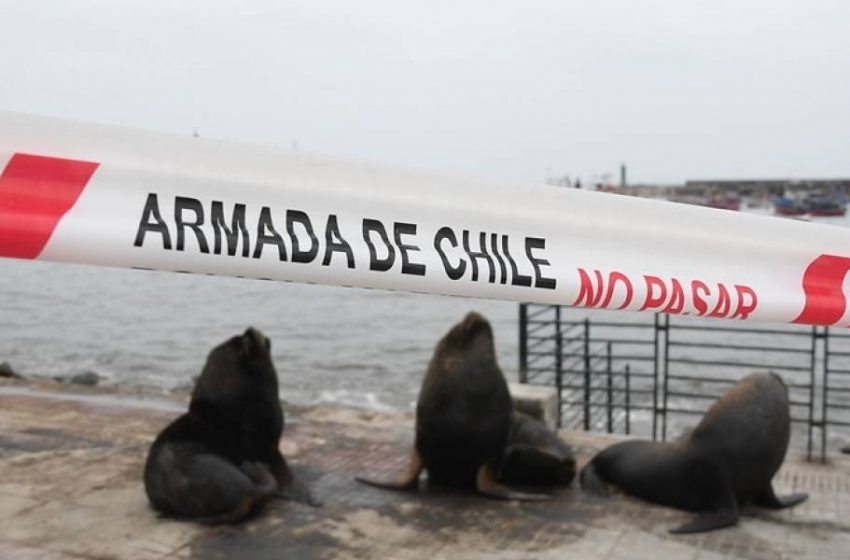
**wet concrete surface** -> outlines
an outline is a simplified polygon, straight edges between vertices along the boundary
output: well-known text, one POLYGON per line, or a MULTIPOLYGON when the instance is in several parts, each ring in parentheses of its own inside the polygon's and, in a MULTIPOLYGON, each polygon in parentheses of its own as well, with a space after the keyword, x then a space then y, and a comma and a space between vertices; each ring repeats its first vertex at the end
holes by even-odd
MULTIPOLYGON (((835 455, 828 464, 808 463, 792 452, 774 482, 778 492, 808 491, 810 499, 794 509, 778 512, 749 510, 736 527, 701 535, 679 536, 667 533, 689 516, 684 512, 648 505, 622 495, 600 500, 583 494, 576 484, 553 490, 555 498, 548 502, 518 503, 491 500, 469 493, 423 485, 417 493, 397 493, 364 486, 353 481, 354 474, 377 474, 403 464, 412 441, 411 415, 388 415, 334 407, 304 408, 285 406, 288 424, 280 446, 300 476, 308 480, 326 504, 321 509, 284 501, 271 502, 257 517, 238 525, 210 527, 160 518, 148 506, 140 479, 145 455, 157 432, 186 406, 181 398, 147 398, 100 389, 75 389, 51 384, 34 386, 13 379, 0 381, 0 559, 160 559, 171 558, 250 559, 283 558, 294 559, 371 558, 410 559, 510 559, 587 558, 591 559, 850 558, 850 457, 835 455)), ((562 435, 576 447, 582 463, 597 450, 617 439, 610 436, 569 432, 562 435)))

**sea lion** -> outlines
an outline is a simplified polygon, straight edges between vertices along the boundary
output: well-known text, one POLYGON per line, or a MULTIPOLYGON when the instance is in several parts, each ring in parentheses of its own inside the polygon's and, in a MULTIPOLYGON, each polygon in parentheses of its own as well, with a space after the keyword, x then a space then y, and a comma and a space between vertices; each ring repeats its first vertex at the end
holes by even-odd
POLYGON ((235 336, 211 350, 191 397, 188 412, 176 419, 160 433, 149 450, 144 471, 145 490, 152 506, 164 515, 210 523, 235 522, 247 517, 272 497, 289 498, 315 505, 319 503, 296 479, 277 446, 285 424, 279 399, 277 375, 270 354, 270 341, 258 330, 249 327, 241 336, 235 336))
POLYGON ((357 477, 360 482, 387 489, 409 490, 416 489, 421 471, 427 470, 430 481, 447 486, 474 488, 486 496, 504 499, 545 499, 550 496, 513 491, 497 481, 499 464, 510 435, 513 407, 507 384, 496 360, 492 329, 488 321, 481 315, 473 312, 452 328, 437 344, 423 381, 416 409, 415 446, 406 468, 394 478, 385 480, 357 477))
POLYGON ((516 410, 513 415, 511 429, 507 444, 500 463, 499 480, 506 483, 526 484, 530 483, 569 484, 576 474, 576 463, 572 449, 541 421, 516 410))
POLYGON ((699 513, 694 520, 670 531, 674 533, 695 533, 729 526, 737 523, 740 506, 749 503, 772 509, 791 507, 807 499, 806 493, 777 497, 770 482, 783 462, 790 438, 790 418, 787 385, 773 372, 747 375, 712 405, 696 428, 679 441, 669 443, 642 441, 626 441, 611 446, 597 454, 581 472, 580 479, 582 488, 591 494, 608 495, 607 483, 613 484, 628 493, 645 500, 699 513))

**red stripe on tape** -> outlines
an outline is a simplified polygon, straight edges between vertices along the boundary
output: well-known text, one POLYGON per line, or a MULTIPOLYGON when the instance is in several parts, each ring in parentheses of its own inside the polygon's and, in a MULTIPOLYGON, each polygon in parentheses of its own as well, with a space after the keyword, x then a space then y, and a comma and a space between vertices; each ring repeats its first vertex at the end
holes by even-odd
POLYGON ((846 311, 846 297, 843 291, 844 280, 850 268, 850 258, 832 255, 821 255, 808 266, 803 277, 803 287, 806 299, 805 306, 802 312, 793 322, 795 323, 829 325, 834 324, 839 321, 846 311))
POLYGON ((74 205, 99 164, 92 162, 16 153, 12 157, 0 177, 0 256, 32 259, 40 254, 61 219, 74 205))

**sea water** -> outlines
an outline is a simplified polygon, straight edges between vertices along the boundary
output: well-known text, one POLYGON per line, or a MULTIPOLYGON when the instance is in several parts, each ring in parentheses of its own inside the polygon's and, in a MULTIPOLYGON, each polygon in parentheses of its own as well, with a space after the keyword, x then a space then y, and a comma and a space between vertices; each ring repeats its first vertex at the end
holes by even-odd
POLYGON ((210 348, 253 325, 271 338, 273 358, 278 371, 282 398, 295 403, 343 403, 377 410, 410 409, 436 341, 471 309, 484 314, 493 325, 499 359, 509 379, 517 367, 517 304, 508 302, 160 272, 117 269, 68 264, 0 259, 0 362, 7 361, 24 376, 65 376, 92 370, 112 383, 169 390, 186 386, 199 374, 210 348))

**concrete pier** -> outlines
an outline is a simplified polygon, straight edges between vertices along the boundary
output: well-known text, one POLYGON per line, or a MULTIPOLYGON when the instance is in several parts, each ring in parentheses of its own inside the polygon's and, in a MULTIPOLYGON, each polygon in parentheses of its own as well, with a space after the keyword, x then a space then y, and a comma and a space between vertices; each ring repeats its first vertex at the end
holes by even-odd
MULTIPOLYGON (((736 527, 699 535, 677 536, 667 532, 690 514, 645 504, 622 495, 600 500, 583 494, 576 484, 556 490, 552 502, 530 503, 499 502, 463 492, 426 486, 416 493, 387 492, 355 483, 353 475, 387 470, 401 463, 412 442, 412 417, 330 407, 284 407, 289 421, 281 446, 299 475, 309 480, 326 504, 321 509, 283 501, 273 502, 255 518, 238 525, 210 527, 159 518, 147 505, 140 477, 147 448, 159 430, 186 408, 185 397, 153 398, 107 390, 0 380, 0 559, 75 559, 266 558, 329 559, 333 558, 452 559, 708 559, 846 558, 850 549, 850 456, 831 456, 829 464, 807 463, 793 451, 774 482, 779 492, 806 491, 810 500, 793 509, 779 512, 748 510, 736 527)), ((594 452, 617 438, 568 431, 562 436, 576 447, 582 464, 594 452)))

